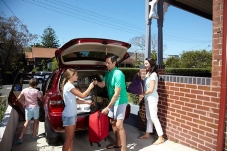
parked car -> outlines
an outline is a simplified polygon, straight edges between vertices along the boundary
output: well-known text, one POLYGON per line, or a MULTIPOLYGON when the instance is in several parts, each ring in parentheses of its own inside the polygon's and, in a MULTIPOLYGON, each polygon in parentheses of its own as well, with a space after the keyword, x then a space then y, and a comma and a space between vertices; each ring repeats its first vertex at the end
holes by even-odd
MULTIPOLYGON (((105 60, 105 56, 108 54, 114 54, 120 57, 117 63, 118 65, 130 56, 127 52, 131 45, 127 43, 119 41, 107 39, 87 38, 78 38, 70 41, 65 44, 60 48, 56 50, 55 54, 56 60, 57 58, 59 68, 51 74, 45 83, 45 87, 43 89, 44 99, 43 106, 45 113, 45 127, 46 139, 49 144, 54 143, 57 139, 59 132, 64 132, 64 129, 62 121, 62 112, 64 108, 64 102, 62 96, 62 86, 61 84, 63 79, 62 77, 65 71, 69 68, 73 68, 77 70, 78 77, 79 77, 77 82, 74 84, 79 87, 82 92, 86 90, 90 83, 93 78, 97 78, 99 81, 99 75, 104 75, 107 70, 105 60)), ((82 114, 78 114, 77 119, 76 131, 80 130, 84 130, 88 129, 88 121, 90 113, 84 113, 82 114)), ((97 97, 106 97, 107 92, 106 88, 100 88, 96 86, 91 92, 88 97, 92 98, 93 101, 97 97)), ((21 107, 16 110, 21 113, 21 107)), ((15 105, 18 106, 18 104, 15 105)))
POLYGON ((44 81, 46 81, 52 73, 53 72, 45 71, 37 71, 35 75, 34 76, 35 80, 36 78, 38 82, 41 83, 44 81))

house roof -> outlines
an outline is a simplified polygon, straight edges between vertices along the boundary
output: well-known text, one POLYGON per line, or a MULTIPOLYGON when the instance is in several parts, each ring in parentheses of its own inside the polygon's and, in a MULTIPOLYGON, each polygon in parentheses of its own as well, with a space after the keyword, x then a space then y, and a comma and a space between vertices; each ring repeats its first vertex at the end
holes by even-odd
POLYGON ((55 51, 58 49, 56 48, 44 48, 32 47, 32 58, 53 58, 55 55, 55 51))
POLYGON ((32 52, 25 52, 25 58, 28 58, 26 59, 31 58, 32 58, 32 52))

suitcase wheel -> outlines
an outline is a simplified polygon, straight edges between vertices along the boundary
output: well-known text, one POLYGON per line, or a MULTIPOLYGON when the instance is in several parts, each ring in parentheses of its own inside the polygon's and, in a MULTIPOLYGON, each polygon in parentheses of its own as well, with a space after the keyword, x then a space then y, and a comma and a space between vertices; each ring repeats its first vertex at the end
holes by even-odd
POLYGON ((99 143, 97 143, 98 147, 101 147, 101 144, 99 143))
POLYGON ((90 145, 93 146, 92 142, 90 142, 90 145))

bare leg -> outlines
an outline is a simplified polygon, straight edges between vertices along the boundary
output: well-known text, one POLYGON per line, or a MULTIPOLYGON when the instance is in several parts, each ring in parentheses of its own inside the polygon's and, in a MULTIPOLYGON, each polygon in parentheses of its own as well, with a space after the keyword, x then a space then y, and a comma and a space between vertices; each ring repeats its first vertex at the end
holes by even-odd
POLYGON ((38 123, 39 121, 40 120, 36 119, 34 121, 33 127, 33 131, 32 138, 35 138, 37 134, 36 133, 38 127, 38 123))
POLYGON ((115 136, 115 144, 116 146, 120 146, 121 144, 121 142, 118 130, 116 126, 116 121, 114 119, 110 118, 110 122, 112 126, 113 131, 115 136))
POLYGON ((123 121, 125 120, 121 119, 119 120, 117 120, 116 125, 119 136, 120 136, 120 140, 122 147, 121 146, 121 151, 126 151, 126 134, 125 130, 123 126, 123 121))
POLYGON ((63 145, 62 151, 73 151, 73 144, 74 134, 76 126, 76 123, 75 125, 69 126, 65 126, 65 141, 63 145))
POLYGON ((23 136, 27 128, 30 123, 30 120, 26 120, 23 127, 21 134, 20 133, 19 139, 22 140, 23 138, 23 136))

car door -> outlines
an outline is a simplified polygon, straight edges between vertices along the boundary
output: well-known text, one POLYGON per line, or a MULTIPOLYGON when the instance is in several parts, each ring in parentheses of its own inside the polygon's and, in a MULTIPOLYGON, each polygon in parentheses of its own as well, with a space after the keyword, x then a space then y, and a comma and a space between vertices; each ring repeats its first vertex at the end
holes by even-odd
MULTIPOLYGON (((21 120, 25 120, 25 111, 24 107, 17 99, 21 92, 24 88, 29 87, 29 79, 30 81, 31 77, 34 77, 34 74, 22 73, 18 73, 16 76, 12 85, 12 87, 9 93, 8 100, 8 104, 16 110, 19 115, 19 116, 21 120)), ((44 83, 40 83, 37 85, 37 89, 41 91, 44 83)), ((24 101, 24 98, 21 99, 24 101)), ((38 103, 40 103, 39 101, 38 103)))

